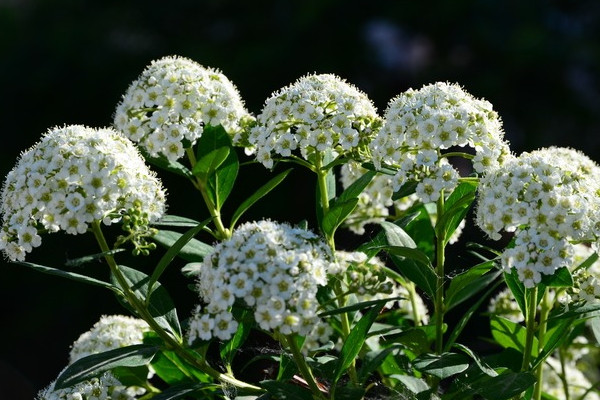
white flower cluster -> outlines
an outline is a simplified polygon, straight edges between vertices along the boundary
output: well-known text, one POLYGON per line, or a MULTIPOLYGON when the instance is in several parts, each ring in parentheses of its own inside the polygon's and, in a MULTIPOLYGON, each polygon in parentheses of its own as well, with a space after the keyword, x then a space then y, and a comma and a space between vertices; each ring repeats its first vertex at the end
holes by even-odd
POLYGON ((174 162, 183 156, 186 148, 193 146, 202 134, 204 127, 221 125, 232 137, 242 131, 245 124, 252 120, 246 109, 237 89, 231 81, 217 69, 204 67, 192 60, 182 57, 169 56, 153 61, 129 87, 117 107, 114 118, 114 126, 143 148, 150 155, 156 157, 161 155, 174 162))
POLYGON ((563 295, 561 299, 562 303, 574 303, 579 302, 592 303, 596 303, 600 302, 600 260, 597 260, 586 268, 579 267, 579 265, 587 260, 594 252, 593 248, 582 243, 574 244, 574 261, 573 266, 575 267, 572 271, 572 275, 574 283, 563 295))
POLYGON ((40 230, 51 232, 64 231, 69 234, 85 234, 91 221, 102 221, 106 224, 117 221, 131 210, 135 209, 144 213, 150 222, 157 220, 165 211, 165 192, 155 174, 150 171, 133 143, 112 129, 97 129, 76 125, 49 130, 38 143, 22 154, 15 167, 7 174, 0 196, 0 212, 2 216, 2 226, 0 234, 0 248, 9 259, 22 261, 27 253, 41 244, 40 230))
POLYGON ((144 320, 122 315, 104 315, 94 324, 90 330, 80 335, 78 339, 72 344, 71 350, 69 356, 69 362, 72 363, 84 357, 114 349, 143 343, 144 332, 150 331, 150 327, 144 320))
POLYGON ((570 240, 595 240, 597 233, 596 223, 600 209, 599 187, 600 169, 583 154, 572 149, 561 149, 552 147, 531 152, 507 160, 504 165, 484 175, 480 182, 476 216, 476 224, 493 239, 500 240, 502 230, 515 233, 514 247, 507 248, 502 255, 502 264, 505 269, 516 268, 520 279, 526 287, 533 287, 541 281, 542 275, 552 275, 559 267, 572 265, 574 250, 570 240))
POLYGON ((134 400, 145 393, 144 388, 127 387, 122 385, 120 381, 110 372, 106 372, 102 376, 78 383, 71 387, 60 389, 55 389, 55 381, 37 394, 36 400, 134 400))
POLYGON ((305 336, 309 335, 315 325, 319 325, 317 293, 318 288, 327 284, 329 274, 338 273, 338 266, 333 262, 328 246, 314 233, 282 223, 264 220, 240 225, 229 240, 217 244, 212 254, 206 257, 200 267, 197 279, 197 289, 204 305, 197 308, 190 322, 189 339, 190 343, 198 338, 208 340, 214 337, 224 340, 229 339, 236 330, 238 324, 233 317, 231 309, 235 302, 252 309, 255 320, 262 330, 278 332, 285 335, 295 333, 305 336))
POLYGON ((475 98, 456 84, 438 82, 423 87, 419 90, 410 89, 390 101, 384 115, 384 125, 370 145, 374 164, 378 168, 383 165, 399 169, 393 180, 393 190, 397 192, 406 182, 417 181, 416 193, 424 203, 437 201, 442 190, 451 191, 457 184, 460 174, 448 161, 442 150, 468 146, 474 148, 475 154, 472 163, 475 172, 482 173, 489 168, 497 167, 510 152, 504 136, 500 119, 490 103, 484 100, 475 98))
POLYGON ((306 161, 314 154, 328 150, 334 150, 334 155, 356 153, 371 140, 380 124, 380 119, 371 100, 362 92, 336 75, 328 74, 305 75, 294 83, 280 90, 267 99, 261 112, 257 117, 257 125, 252 128, 248 137, 249 147, 255 150, 257 160, 269 169, 273 166, 273 154, 288 158, 297 149, 306 161))
POLYGON ((427 324, 429 319, 429 312, 422 298, 415 292, 413 297, 406 287, 386 276, 382 269, 385 265, 381 259, 377 257, 373 257, 368 259, 366 254, 361 252, 356 252, 336 251, 336 258, 346 276, 346 285, 356 298, 356 302, 364 302, 372 300, 379 300, 388 298, 395 299, 386 303, 386 308, 398 310, 409 319, 413 319, 416 314, 420 320, 415 322, 421 324, 427 324))

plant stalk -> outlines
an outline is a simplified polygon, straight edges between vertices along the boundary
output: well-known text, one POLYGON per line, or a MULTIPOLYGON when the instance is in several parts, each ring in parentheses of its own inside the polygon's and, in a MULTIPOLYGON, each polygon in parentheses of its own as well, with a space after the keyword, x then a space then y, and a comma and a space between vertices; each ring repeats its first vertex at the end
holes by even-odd
POLYGON ((529 369, 531 358, 531 354, 533 346, 533 340, 535 335, 536 325, 537 303, 537 295, 538 289, 536 285, 535 287, 528 289, 529 293, 529 298, 526 297, 527 304, 526 317, 526 338, 521 369, 521 371, 525 371, 529 369))
POLYGON ((136 294, 132 290, 117 264, 115 260, 110 253, 110 249, 101 230, 100 221, 96 220, 91 224, 94 235, 102 251, 106 253, 105 258, 114 277, 123 291, 126 300, 135 311, 141 319, 147 322, 152 329, 166 344, 170 348, 174 351, 184 360, 192 366, 212 377, 216 380, 231 384, 241 389, 245 389, 254 392, 262 392, 263 390, 258 387, 239 380, 230 375, 224 374, 214 369, 203 359, 198 359, 191 354, 183 347, 181 342, 175 338, 161 327, 146 308, 143 300, 138 298, 136 294))
MULTIPOLYGON (((544 344, 547 327, 547 321, 550 310, 552 305, 550 301, 547 288, 545 288, 544 293, 541 304, 539 323, 538 330, 538 340, 540 351, 544 344)), ((536 383, 532 400, 541 400, 542 393, 543 371, 543 364, 539 364, 537 368, 536 373, 536 383)))
POLYGON ((326 398, 319 388, 310 367, 306 362, 305 358, 297 344, 295 339, 295 335, 289 335, 287 336, 282 336, 283 341, 284 340, 291 352, 297 367, 298 367, 302 376, 307 383, 310 389, 313 394, 313 399, 326 399, 326 398))

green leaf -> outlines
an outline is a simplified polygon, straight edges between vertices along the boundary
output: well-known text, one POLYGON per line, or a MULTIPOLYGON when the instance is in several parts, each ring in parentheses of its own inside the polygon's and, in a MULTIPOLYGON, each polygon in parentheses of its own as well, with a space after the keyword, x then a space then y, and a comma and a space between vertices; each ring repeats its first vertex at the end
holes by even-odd
POLYGON ((417 357, 413 362, 415 369, 427 374, 432 375, 441 379, 444 379, 462 372, 466 370, 469 366, 468 359, 463 355, 455 353, 446 352, 439 355, 435 354, 424 354, 417 357))
POLYGON ((372 180, 375 177, 376 173, 375 171, 367 171, 359 178, 355 181, 342 192, 336 201, 345 202, 352 199, 360 197, 359 196, 372 180))
POLYGON ((519 280, 517 270, 513 268, 508 272, 504 271, 504 279, 520 309, 523 315, 527 314, 526 313, 525 288, 523 283, 519 280))
POLYGON ((535 376, 528 372, 516 372, 508 371, 494 377, 491 377, 487 375, 483 375, 477 380, 466 382, 459 391, 443 397, 444 400, 461 400, 476 395, 488 400, 507 400, 519 395, 532 386, 536 381, 535 376))
POLYGON ((224 162, 208 180, 208 187, 214 195, 216 207, 220 210, 233 189, 239 169, 239 163, 237 155, 235 151, 231 151, 224 162))
POLYGON ((414 354, 419 355, 429 350, 430 343, 430 339, 421 325, 420 327, 406 329, 399 333, 395 333, 390 335, 384 335, 385 339, 402 345, 411 350, 414 354))
POLYGON ((374 305, 384 305, 388 302, 397 300, 404 299, 403 297, 389 297, 391 298, 386 298, 355 303, 351 305, 322 312, 317 315, 320 317, 331 316, 349 312, 363 310, 374 305))
MULTIPOLYGON (((526 333, 526 329, 522 326, 505 318, 494 315, 490 317, 490 324, 492 336, 499 345, 505 348, 514 348, 522 354, 525 349, 526 333)), ((538 354, 538 340, 534 336, 531 352, 531 356, 534 357, 538 354)))
POLYGON ((152 224, 155 226, 161 226, 184 227, 191 228, 197 226, 200 222, 194 220, 189 218, 173 215, 164 215, 161 219, 152 224))
POLYGON ((448 242, 454 232, 466 215, 476 196, 477 183, 470 181, 460 183, 445 201, 443 215, 439 216, 436 223, 435 230, 440 238, 442 234, 445 239, 445 244, 448 242))
POLYGON ((572 287, 574 283, 571 273, 567 267, 561 267, 555 271, 552 275, 542 275, 542 283, 549 287, 572 287))
POLYGON ((217 385, 210 383, 199 383, 195 382, 191 383, 180 384, 168 387, 160 393, 152 396, 152 400, 166 400, 189 399, 191 395, 198 394, 206 390, 217 392, 221 385, 217 385))
POLYGON ((446 292, 446 311, 450 310, 456 306, 468 300, 479 293, 491 284, 502 272, 498 270, 488 273, 494 266, 494 262, 491 260, 477 265, 453 277, 446 292))
POLYGON ((297 400, 313 400, 313 396, 309 390, 297 385, 292 384, 273 380, 260 381, 260 385, 268 391, 272 395, 274 399, 297 400))
POLYGON ((557 349, 568 335, 568 333, 573 326, 574 318, 564 319, 558 321, 558 323, 548 330, 544 336, 544 341, 542 349, 537 357, 533 362, 531 369, 533 370, 557 349))
POLYGON ((569 305, 569 307, 563 307, 553 310, 550 314, 548 321, 553 321, 559 319, 572 318, 581 319, 586 318, 590 318, 600 316, 600 303, 591 304, 587 303, 575 305, 569 305))
POLYGON ((237 351, 245 341, 249 335, 254 324, 254 321, 251 315, 251 311, 244 309, 234 308, 234 318, 238 323, 238 328, 232 337, 224 343, 220 345, 220 356, 222 361, 227 365, 231 365, 234 356, 237 351))
POLYGON ((364 357, 361 364, 360 368, 358 372, 358 378, 360 383, 364 385, 367 379, 369 379, 376 370, 384 361, 387 357, 393 355, 394 351, 395 352, 403 346, 396 344, 391 346, 376 350, 368 352, 364 357))
MULTIPOLYGON (((189 262, 201 262, 204 258, 206 256, 212 253, 213 247, 198 240, 194 239, 190 239, 179 251, 176 255, 189 262)), ((184 234, 178 232, 167 230, 161 230, 151 238, 155 241, 168 249, 172 247, 184 234)))
POLYGON ((426 293, 432 300, 435 296, 437 284, 437 275, 425 254, 416 249, 397 247, 389 247, 385 249, 390 255, 393 262, 404 276, 416 284, 415 285, 426 293))
POLYGON ((125 249, 119 248, 111 250, 105 252, 97 253, 81 257, 74 259, 67 259, 65 262, 65 266, 70 267, 79 267, 83 265, 97 260, 102 259, 107 256, 111 256, 125 251, 125 249))
POLYGON ((334 385, 349 367, 359 353, 367 337, 367 334, 371 326, 379 314, 383 307, 383 304, 379 304, 374 306, 365 313, 351 330, 342 347, 339 358, 334 370, 333 379, 334 385))
POLYGON ((238 220, 244 212, 248 210, 250 207, 267 194, 282 182, 293 169, 290 168, 277 175, 262 186, 255 192, 249 197, 245 200, 240 205, 235 211, 231 219, 231 228, 233 229, 238 220))
POLYGON ((193 175, 205 182, 227 158, 230 152, 230 147, 221 147, 210 152, 197 161, 192 170, 193 175))
POLYGON ((158 263, 151 276, 148 285, 148 292, 146 296, 149 297, 150 293, 153 289, 154 285, 167 267, 180 252, 183 247, 189 243, 192 238, 210 222, 213 218, 209 218, 199 224, 193 228, 189 230, 179 237, 161 258, 158 263))
MULTIPOLYGON (((415 193, 416 188, 419 182, 413 181, 405 183, 398 191, 397 191, 393 193, 392 198, 395 201, 415 193)), ((394 175, 394 173, 391 174, 394 175)))
MULTIPOLYGON (((179 341, 181 341, 181 330, 175 307, 166 289, 156 281, 155 287, 150 293, 150 297, 146 297, 148 290, 149 277, 142 272, 126 266, 120 265, 119 269, 124 277, 128 285, 138 298, 142 299, 146 302, 148 311, 157 323, 179 341)), ((116 279, 113 274, 112 278, 114 284, 118 285, 116 279)))
POLYGON ((176 174, 190 179, 193 178, 192 172, 188 168, 182 164, 176 161, 172 161, 168 160, 165 156, 153 157, 148 154, 141 146, 137 146, 137 148, 141 153, 145 159, 148 163, 162 169, 176 174))
POLYGON ((358 202, 358 198, 353 198, 343 202, 339 201, 334 202, 333 206, 329 210, 324 216, 322 222, 322 229, 324 234, 331 237, 347 217, 355 208, 358 202))
POLYGON ((497 376, 498 374, 496 371, 480 359, 480 357, 468 347, 458 343, 457 343, 452 346, 462 351, 474 360, 476 364, 482 372, 489 376, 497 376))
POLYGON ((40 272, 51 275, 57 276, 84 283, 92 285, 109 289, 119 294, 122 293, 118 287, 110 283, 106 282, 87 276, 46 266, 41 265, 27 262, 14 262, 16 264, 28 267, 40 272))
POLYGON ((397 224, 402 227, 405 231, 414 241, 417 247, 427 255, 431 259, 435 258, 435 233, 430 214, 428 209, 435 208, 435 204, 420 204, 414 209, 413 218, 405 225, 397 224))
POLYGON ((81 382, 100 375, 105 372, 117 367, 134 367, 148 365, 160 347, 140 344, 124 347, 115 349, 81 358, 70 365, 60 374, 55 383, 55 388, 58 389, 69 387, 81 382))
POLYGON ((596 344, 600 344, 600 317, 594 317, 589 320, 590 325, 589 323, 592 333, 596 341, 596 344))

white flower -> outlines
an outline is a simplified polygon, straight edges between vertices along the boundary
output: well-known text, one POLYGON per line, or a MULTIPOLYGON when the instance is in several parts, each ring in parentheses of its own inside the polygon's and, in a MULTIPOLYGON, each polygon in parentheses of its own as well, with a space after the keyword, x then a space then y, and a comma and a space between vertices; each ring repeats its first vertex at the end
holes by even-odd
POLYGON ((376 167, 387 166, 397 169, 393 190, 397 192, 404 183, 411 181, 421 182, 416 191, 423 202, 436 201, 439 197, 439 190, 444 189, 450 191, 457 185, 459 174, 453 167, 449 175, 444 150, 457 146, 463 147, 467 145, 474 149, 473 168, 475 172, 480 173, 500 165, 509 153, 508 145, 504 141, 501 121, 489 102, 474 97, 462 89, 459 85, 439 82, 423 87, 419 90, 410 89, 390 101, 384 115, 384 124, 369 147, 376 167), (445 165, 446 170, 438 172, 445 165))
POLYGON ((256 159, 268 168, 272 167, 273 156, 288 157, 298 148, 301 156, 310 162, 311 155, 329 150, 335 150, 336 154, 357 152, 370 141, 379 125, 379 119, 375 107, 365 94, 336 75, 328 74, 305 75, 294 83, 274 93, 265 103, 261 113, 257 117, 257 124, 250 132, 248 139, 249 145, 256 154, 256 159))
POLYGON ((218 243, 211 254, 203 259, 197 278, 197 290, 204 307, 197 307, 192 316, 188 336, 190 344, 197 338, 205 340, 215 337, 225 340, 231 337, 237 324, 230 311, 235 302, 240 302, 253 310, 254 319, 261 329, 289 334, 309 335, 313 327, 307 322, 313 321, 319 304, 316 299, 317 289, 327 283, 327 276, 338 267, 333 262, 328 246, 314 233, 282 223, 259 221, 240 225, 229 240, 218 243))
POLYGON ((85 233, 92 221, 118 221, 123 215, 132 213, 134 209, 146 215, 148 222, 157 221, 165 212, 165 193, 160 182, 154 173, 150 171, 133 143, 112 129, 97 129, 76 125, 53 129, 47 132, 38 143, 21 155, 15 166, 6 176, 0 197, 0 211, 2 218, 0 248, 9 259, 22 261, 27 253, 41 244, 41 239, 37 232, 44 230, 55 232, 61 230, 71 234, 85 233))
POLYGON ((205 67, 192 60, 183 57, 169 56, 151 62, 130 86, 115 111, 114 125, 133 141, 138 143, 152 156, 156 157, 161 155, 173 161, 184 156, 184 148, 193 146, 202 134, 204 127, 222 125, 234 140, 234 144, 238 144, 245 127, 252 119, 245 107, 237 89, 228 78, 216 69, 205 67))
POLYGON ((504 251, 502 261, 505 268, 516 268, 520 278, 529 288, 539 283, 542 275, 552 275, 558 268, 571 265, 574 253, 573 240, 597 240, 600 208, 600 168, 583 153, 571 149, 550 147, 508 159, 502 166, 490 170, 481 178, 476 213, 476 224, 493 239, 499 239, 502 231, 515 233, 515 247, 504 251))
POLYGON ((114 349, 143 343, 144 332, 150 331, 150 327, 145 321, 140 319, 122 315, 104 315, 94 324, 90 330, 80 335, 78 339, 72 344, 69 356, 69 362, 70 364, 84 357, 114 349))
POLYGON ((60 389, 55 389, 55 382, 51 383, 48 387, 39 392, 36 397, 36 400, 74 400, 78 399, 83 400, 133 400, 146 393, 145 389, 137 387, 125 387, 111 372, 105 372, 102 376, 78 383, 71 387, 60 389))

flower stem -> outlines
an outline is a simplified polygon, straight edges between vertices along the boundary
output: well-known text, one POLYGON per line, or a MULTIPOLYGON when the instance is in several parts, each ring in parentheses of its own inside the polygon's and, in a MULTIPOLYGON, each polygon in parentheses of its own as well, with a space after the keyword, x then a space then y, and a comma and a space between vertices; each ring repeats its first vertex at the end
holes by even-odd
POLYGON ((122 290, 126 300, 140 318, 147 322, 154 332, 165 342, 166 346, 174 351, 184 360, 192 366, 212 377, 216 380, 231 384, 241 389, 245 389, 254 392, 262 391, 263 389, 239 380, 230 375, 224 374, 214 369, 204 360, 196 357, 184 348, 180 340, 178 340, 160 326, 145 306, 144 300, 139 298, 131 288, 111 254, 110 249, 101 230, 100 221, 96 220, 91 224, 94 235, 101 249, 105 254, 105 258, 114 277, 122 290))
MULTIPOLYGON (((544 293, 541 304, 539 323, 538 332, 538 341, 540 350, 544 344, 545 336, 547 328, 547 319, 552 305, 548 294, 548 290, 544 288, 544 293)), ((532 400, 541 400, 542 393, 543 371, 543 365, 538 365, 536 373, 536 384, 533 395, 532 400)))
POLYGON ((531 355, 533 346, 533 341, 536 328, 537 298, 538 287, 536 286, 528 290, 529 294, 528 299, 526 295, 527 306, 525 319, 526 321, 526 338, 521 369, 523 371, 528 370, 531 359, 531 355))
MULTIPOLYGON (((206 183, 197 177, 193 177, 196 179, 192 179, 192 183, 200 192, 215 225, 217 231, 216 234, 216 238, 220 240, 224 240, 231 237, 231 233, 229 229, 225 228, 221 217, 220 208, 216 206, 206 190, 206 183)), ((194 167, 196 160, 193 150, 190 148, 186 148, 186 152, 192 168, 194 167)))
POLYGON ((298 367, 302 376, 307 383, 313 394, 313 399, 324 399, 326 398, 321 391, 318 386, 309 365, 306 362, 305 358, 297 344, 295 335, 289 335, 287 336, 281 336, 283 340, 291 352, 297 367, 298 367))
MULTIPOLYGON (((436 229, 436 274, 437 278, 436 289, 436 293, 434 305, 435 321, 436 334, 435 339, 435 351, 437 354, 441 354, 443 350, 443 330, 445 309, 444 302, 445 258, 445 246, 446 242, 445 233, 438 229, 436 229)), ((438 222, 442 218, 444 210, 444 193, 442 192, 437 202, 437 218, 438 222)))

